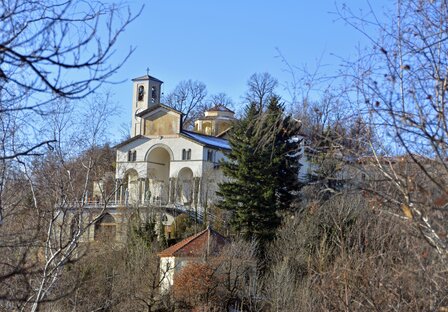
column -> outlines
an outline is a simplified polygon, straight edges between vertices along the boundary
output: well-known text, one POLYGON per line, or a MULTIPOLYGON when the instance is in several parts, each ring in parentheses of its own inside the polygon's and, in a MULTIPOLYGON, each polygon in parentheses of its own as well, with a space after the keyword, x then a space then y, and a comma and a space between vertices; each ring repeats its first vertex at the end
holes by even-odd
POLYGON ((121 190, 120 193, 120 203, 125 204, 125 201, 129 198, 125 198, 127 197, 126 194, 126 190, 128 186, 129 185, 124 185, 127 184, 127 179, 126 181, 122 181, 120 189, 121 190))
POLYGON ((122 179, 116 179, 115 199, 116 203, 122 203, 123 199, 123 192, 124 192, 123 188, 123 183, 122 179))
POLYGON ((175 177, 171 177, 169 180, 169 203, 174 204, 175 204, 176 196, 176 186, 177 180, 175 177))
POLYGON ((115 184, 114 195, 114 199, 115 203, 117 203, 119 199, 120 183, 120 179, 115 179, 115 184))
POLYGON ((193 196, 192 200, 193 202, 193 206, 197 208, 199 200, 198 201, 199 191, 200 177, 194 177, 193 180, 193 196))
POLYGON ((144 183, 144 202, 147 204, 149 204, 151 196, 150 188, 149 183, 149 178, 145 178, 144 183))
POLYGON ((144 193, 145 195, 144 186, 145 178, 138 178, 138 199, 137 203, 139 204, 144 203, 144 193))

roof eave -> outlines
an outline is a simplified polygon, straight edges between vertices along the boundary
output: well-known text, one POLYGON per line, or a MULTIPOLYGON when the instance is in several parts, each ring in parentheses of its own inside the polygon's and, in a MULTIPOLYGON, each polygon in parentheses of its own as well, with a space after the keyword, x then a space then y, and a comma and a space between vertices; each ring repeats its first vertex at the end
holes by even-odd
POLYGON ((112 147, 113 149, 117 149, 122 147, 138 139, 145 137, 146 136, 141 135, 140 133, 139 135, 137 135, 126 140, 112 147))
POLYGON ((139 81, 152 80, 162 83, 164 82, 162 81, 161 80, 149 75, 146 75, 138 77, 132 79, 132 81, 139 81))
MULTIPOLYGON (((182 131, 181 133, 180 131, 180 135, 186 139, 187 139, 198 144, 202 146, 209 147, 211 147, 215 149, 220 150, 230 151, 231 150, 230 146, 229 148, 225 148, 218 146, 201 142, 189 136, 182 131)), ((215 138, 214 136, 213 138, 215 138)))
POLYGON ((142 117, 147 114, 151 112, 156 110, 158 108, 164 108, 168 110, 178 114, 181 116, 185 115, 181 112, 164 104, 160 104, 162 103, 158 104, 155 104, 157 105, 148 108, 142 111, 135 116, 140 117, 142 117))

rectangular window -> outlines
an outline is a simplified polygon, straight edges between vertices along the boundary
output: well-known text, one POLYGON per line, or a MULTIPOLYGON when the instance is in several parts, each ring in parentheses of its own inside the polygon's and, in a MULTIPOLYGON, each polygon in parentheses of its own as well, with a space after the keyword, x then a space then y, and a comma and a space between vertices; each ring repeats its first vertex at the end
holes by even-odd
POLYGON ((212 150, 208 150, 207 153, 207 161, 213 162, 213 152, 212 150))
POLYGON ((127 162, 136 161, 137 153, 136 151, 130 151, 132 150, 128 151, 127 159, 129 161, 127 162))
POLYGON ((190 160, 191 158, 191 149, 183 149, 182 152, 182 160, 190 160))

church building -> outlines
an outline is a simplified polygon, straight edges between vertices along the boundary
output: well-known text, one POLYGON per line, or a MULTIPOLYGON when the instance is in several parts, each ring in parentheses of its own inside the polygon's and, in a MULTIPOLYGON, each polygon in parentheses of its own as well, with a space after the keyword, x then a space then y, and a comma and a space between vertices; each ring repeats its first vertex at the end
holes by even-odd
POLYGON ((231 149, 225 137, 234 119, 234 112, 221 105, 217 105, 205 112, 204 117, 196 121, 194 131, 184 129, 182 124, 183 116, 182 112, 160 103, 162 81, 149 75, 144 76, 133 79, 132 118, 132 125, 130 138, 116 146, 116 171, 115 175, 118 191, 115 198, 116 202, 127 205, 150 205, 174 207, 176 206, 193 207, 200 210, 204 205, 213 200, 217 188, 217 184, 223 177, 219 167, 219 161, 224 157, 224 151, 231 149))
MULTIPOLYGON (((200 221, 213 220, 214 216, 209 213, 209 207, 216 202, 219 183, 224 181, 224 176, 220 167, 220 162, 231 148, 227 139, 228 132, 235 120, 234 112, 222 105, 217 105, 205 111, 203 116, 194 121, 194 129, 184 129, 183 124, 183 113, 160 102, 162 81, 149 74, 133 79, 132 100, 132 126, 130 130, 130 138, 115 146, 116 152, 116 170, 111 175, 109 181, 113 183, 112 175, 115 175, 115 187, 114 198, 104 198, 103 181, 98 181, 94 184, 92 196, 96 200, 87 202, 90 213, 83 216, 86 222, 94 223, 83 236, 83 241, 125 241, 129 222, 133 217, 143 221, 157 221, 158 226, 162 226, 165 237, 169 239, 174 238, 177 234, 175 218, 181 214, 186 214, 200 221)), ((305 157, 302 157, 301 169, 310 170, 305 157)), ((306 177, 306 172, 301 174, 306 177)))

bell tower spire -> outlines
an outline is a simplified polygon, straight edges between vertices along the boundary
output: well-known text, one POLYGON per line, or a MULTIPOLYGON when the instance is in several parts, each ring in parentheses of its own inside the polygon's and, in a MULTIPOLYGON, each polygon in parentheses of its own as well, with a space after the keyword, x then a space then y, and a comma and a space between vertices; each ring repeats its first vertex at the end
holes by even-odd
POLYGON ((138 113, 151 107, 160 104, 161 88, 163 81, 149 75, 149 68, 147 68, 147 74, 143 76, 132 79, 133 83, 133 91, 132 114, 132 121, 131 138, 142 133, 142 124, 141 118, 137 116, 138 113))

